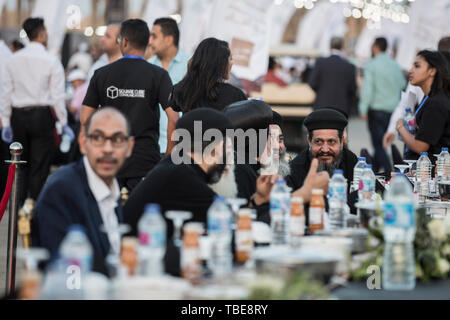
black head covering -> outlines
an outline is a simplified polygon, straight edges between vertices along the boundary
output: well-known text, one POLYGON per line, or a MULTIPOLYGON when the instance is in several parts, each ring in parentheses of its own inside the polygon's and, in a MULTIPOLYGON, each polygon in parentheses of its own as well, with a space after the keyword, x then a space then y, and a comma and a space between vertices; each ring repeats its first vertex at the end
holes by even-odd
POLYGON ((330 108, 323 108, 316 110, 309 114, 304 121, 305 127, 310 131, 321 129, 330 129, 343 130, 347 126, 348 122, 345 116, 340 112, 330 108))
POLYGON ((275 124, 279 126, 281 128, 283 120, 282 116, 278 113, 276 111, 272 111, 273 113, 272 122, 271 120, 270 124, 275 124))
POLYGON ((250 129, 264 129, 268 128, 271 122, 273 117, 273 113, 271 108, 268 104, 263 101, 251 99, 237 102, 227 106, 224 110, 225 115, 229 118, 235 127, 245 130, 250 129))
POLYGON ((205 131, 209 129, 217 129, 221 131, 225 135, 226 129, 233 129, 234 127, 230 120, 221 112, 211 108, 198 108, 184 114, 178 121, 177 120, 176 129, 186 129, 191 135, 193 142, 194 138, 194 129, 195 121, 201 121, 201 132, 202 136, 205 131))

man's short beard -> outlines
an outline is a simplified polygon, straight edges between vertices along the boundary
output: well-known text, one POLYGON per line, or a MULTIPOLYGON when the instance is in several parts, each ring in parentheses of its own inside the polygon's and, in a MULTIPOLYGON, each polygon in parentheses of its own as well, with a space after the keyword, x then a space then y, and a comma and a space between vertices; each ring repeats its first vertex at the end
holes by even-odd
MULTIPOLYGON (((343 154, 343 149, 341 149, 337 157, 330 163, 323 163, 319 161, 317 172, 326 171, 330 176, 331 177, 336 169, 338 169, 342 162, 343 154)), ((310 156, 312 160, 314 157, 311 150, 309 150, 310 156)))

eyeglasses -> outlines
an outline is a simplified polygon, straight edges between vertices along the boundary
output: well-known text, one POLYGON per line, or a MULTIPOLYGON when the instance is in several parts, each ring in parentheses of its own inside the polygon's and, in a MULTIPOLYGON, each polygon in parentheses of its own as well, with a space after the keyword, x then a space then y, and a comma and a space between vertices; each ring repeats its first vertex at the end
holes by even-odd
POLYGON ((130 137, 125 135, 122 133, 117 133, 111 136, 107 137, 101 133, 92 133, 87 136, 92 144, 97 147, 100 147, 104 145, 107 140, 110 140, 113 147, 118 148, 125 146, 125 145, 128 141, 130 137))

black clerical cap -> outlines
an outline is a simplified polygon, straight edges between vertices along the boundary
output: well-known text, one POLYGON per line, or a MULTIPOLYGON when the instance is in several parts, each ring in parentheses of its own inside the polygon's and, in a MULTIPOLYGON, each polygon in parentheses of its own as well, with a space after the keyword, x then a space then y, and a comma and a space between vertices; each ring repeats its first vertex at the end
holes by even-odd
POLYGON ((260 100, 251 99, 247 100, 241 101, 228 105, 224 110, 225 115, 229 118, 235 127, 245 130, 250 129, 267 129, 272 121, 273 117, 273 113, 271 108, 268 104, 260 100))
POLYGON ((273 112, 272 122, 271 120, 270 124, 274 124, 279 126, 280 128, 282 125, 283 120, 281 115, 275 111, 271 111, 273 112))
POLYGON ((316 110, 309 114, 304 121, 305 127, 310 131, 321 129, 330 129, 343 130, 347 126, 348 122, 345 116, 340 112, 333 109, 327 108, 322 108, 317 110, 316 110))
POLYGON ((184 129, 191 133, 192 141, 194 138, 194 130, 195 122, 201 121, 201 134, 202 134, 209 129, 217 129, 221 131, 225 137, 226 129, 234 129, 234 126, 224 113, 211 108, 198 108, 184 114, 177 122, 176 129, 184 129))

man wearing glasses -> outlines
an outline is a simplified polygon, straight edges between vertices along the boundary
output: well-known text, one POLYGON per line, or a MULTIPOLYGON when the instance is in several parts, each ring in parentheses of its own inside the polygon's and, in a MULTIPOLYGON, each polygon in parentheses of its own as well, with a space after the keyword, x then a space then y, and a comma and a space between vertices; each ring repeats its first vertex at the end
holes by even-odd
POLYGON ((86 121, 84 132, 79 138, 79 143, 81 151, 84 156, 80 161, 70 164, 60 169, 49 178, 37 200, 32 227, 33 246, 43 247, 50 251, 52 259, 56 257, 61 243, 69 227, 74 224, 83 225, 93 249, 94 263, 94 271, 106 272, 103 263, 110 250, 119 253, 120 247, 120 235, 118 231, 118 225, 123 221, 120 203, 120 191, 116 177, 117 173, 127 158, 131 155, 134 144, 134 138, 130 136, 130 127, 124 115, 115 108, 105 107, 96 110, 86 121))

